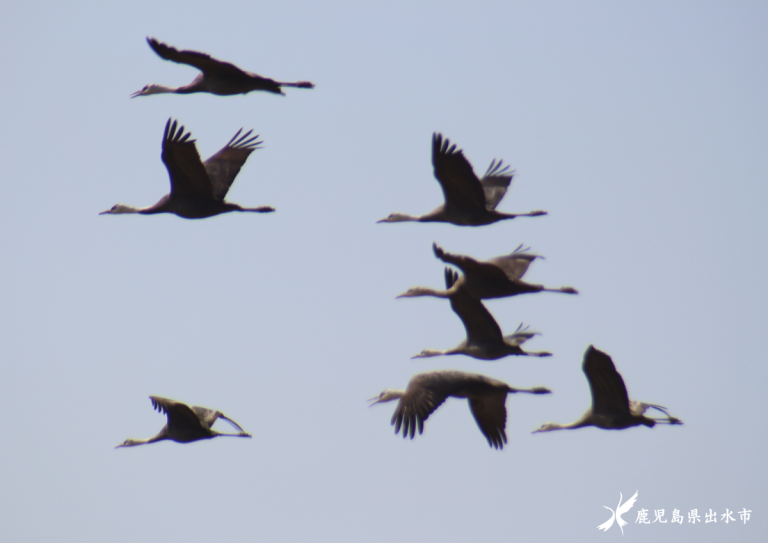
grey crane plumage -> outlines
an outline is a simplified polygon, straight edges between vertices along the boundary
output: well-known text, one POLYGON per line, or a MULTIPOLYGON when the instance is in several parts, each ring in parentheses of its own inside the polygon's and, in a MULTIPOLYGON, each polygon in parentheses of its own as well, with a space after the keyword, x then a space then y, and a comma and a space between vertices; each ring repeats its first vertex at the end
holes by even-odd
POLYGON ((458 273, 446 267, 445 272, 446 288, 451 294, 447 296, 450 301, 451 307, 461 320, 465 328, 466 334, 466 339, 456 347, 443 351, 427 349, 411 358, 421 358, 442 355, 462 354, 484 360, 494 360, 511 355, 534 356, 544 357, 552 354, 547 352, 527 352, 522 349, 520 345, 539 333, 530 331, 521 324, 513 334, 503 336, 500 327, 481 301, 474 297, 464 288, 452 289, 458 279, 458 273))
POLYGON ((420 216, 414 216, 401 213, 393 213, 378 222, 400 222, 407 221, 430 222, 445 222, 461 226, 480 226, 520 216, 532 216, 545 215, 546 211, 534 211, 529 213, 513 214, 496 211, 495 208, 504 196, 513 178, 513 172, 500 161, 493 160, 482 180, 477 178, 471 165, 462 152, 453 145, 439 133, 433 133, 432 158, 435 176, 441 186, 444 196, 444 204, 427 214, 420 216))
POLYGON ((230 63, 217 60, 204 53, 186 50, 179 51, 153 38, 147 38, 147 42, 157 55, 166 60, 195 67, 201 72, 190 84, 175 88, 154 84, 146 85, 140 90, 132 94, 130 98, 162 93, 188 94, 202 92, 225 96, 229 95, 244 94, 255 90, 259 90, 283 95, 281 87, 314 88, 312 83, 305 81, 292 83, 276 81, 251 72, 245 71, 230 63))
POLYGON ((462 288, 478 300, 513 296, 526 293, 547 292, 557 292, 571 294, 579 294, 573 287, 548 288, 542 285, 527 283, 521 279, 532 261, 542 256, 530 253, 520 245, 512 253, 485 261, 479 261, 467 256, 447 253, 434 242, 433 250, 437 258, 461 269, 463 273, 449 290, 437 290, 426 287, 413 287, 399 297, 430 296, 448 298, 455 291, 462 288))
POLYGON ((243 437, 252 437, 234 421, 218 411, 196 406, 191 407, 181 402, 176 401, 156 396, 150 396, 153 407, 158 411, 167 415, 167 423, 156 436, 148 439, 133 439, 129 438, 115 448, 128 447, 152 443, 163 440, 169 440, 181 443, 185 443, 222 436, 243 437), (238 430, 238 434, 230 434, 218 432, 211 428, 217 419, 225 420, 238 430))
POLYGON ((449 397, 464 398, 468 399, 470 409, 481 431, 492 448, 502 449, 507 440, 505 429, 507 412, 505 405, 507 394, 516 393, 547 394, 550 390, 543 387, 524 389, 513 388, 501 381, 477 374, 454 371, 434 371, 415 375, 410 380, 405 391, 388 389, 371 399, 371 405, 400 399, 391 421, 397 435, 402 428, 402 436, 414 438, 417 429, 422 434, 425 420, 449 397))
POLYGON ((169 213, 188 219, 196 219, 209 217, 228 212, 274 212, 274 208, 267 206, 248 208, 229 202, 224 199, 241 168, 249 156, 263 142, 257 141, 258 135, 251 137, 252 129, 241 136, 241 128, 225 147, 203 163, 189 132, 185 132, 183 126, 178 127, 175 120, 169 119, 165 127, 162 148, 162 159, 168 171, 171 188, 170 192, 155 204, 145 208, 138 208, 122 204, 118 204, 99 214, 116 214, 133 213, 146 214, 169 213))
POLYGON ((595 426, 602 429, 617 430, 642 425, 652 428, 656 423, 673 424, 683 424, 681 420, 670 415, 664 406, 629 400, 627 389, 610 356, 590 345, 584 354, 583 369, 591 389, 592 405, 580 419, 571 424, 545 423, 533 433, 564 429, 573 429, 588 426, 595 426), (643 414, 649 409, 654 409, 664 414, 665 418, 650 418, 643 414))

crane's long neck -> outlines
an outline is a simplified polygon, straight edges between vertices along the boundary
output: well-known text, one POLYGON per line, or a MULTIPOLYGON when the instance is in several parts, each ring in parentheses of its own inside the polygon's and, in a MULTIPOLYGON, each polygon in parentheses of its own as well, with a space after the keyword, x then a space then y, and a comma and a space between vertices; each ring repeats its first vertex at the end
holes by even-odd
POLYGON ((536 433, 556 430, 575 429, 593 425, 591 421, 591 410, 589 410, 578 420, 569 424, 562 424, 549 422, 545 423, 538 429, 531 433, 536 433))
POLYGON ((133 98, 140 96, 145 96, 154 94, 169 93, 182 93, 193 92, 195 91, 184 90, 190 86, 174 88, 165 86, 157 84, 148 84, 140 90, 133 93, 130 97, 133 98))
POLYGON ((397 298, 411 297, 428 296, 443 298, 449 298, 457 289, 452 287, 450 290, 437 290, 427 287, 418 286, 410 289, 404 293, 396 297, 397 298))
POLYGON ((374 401, 370 405, 374 405, 378 403, 383 403, 395 400, 400 398, 405 395, 406 391, 405 390, 391 389, 387 389, 378 396, 370 399, 369 401, 374 401))
POLYGON ((464 344, 459 346, 452 349, 446 350, 442 350, 426 349, 422 350, 419 354, 411 357, 412 359, 417 358, 422 358, 438 356, 445 355, 466 354, 466 349, 464 344))
POLYGON ((168 439, 167 430, 165 427, 160 433, 153 437, 146 439, 137 439, 129 438, 123 443, 114 448, 129 447, 152 443, 168 439))
POLYGON ((377 223, 405 222, 408 221, 422 221, 423 223, 422 217, 418 216, 409 215, 404 213, 394 212, 384 219, 377 221, 377 223))
POLYGON ((122 204, 117 204, 109 209, 98 214, 150 214, 162 212, 163 210, 159 209, 157 204, 150 206, 141 208, 122 204))

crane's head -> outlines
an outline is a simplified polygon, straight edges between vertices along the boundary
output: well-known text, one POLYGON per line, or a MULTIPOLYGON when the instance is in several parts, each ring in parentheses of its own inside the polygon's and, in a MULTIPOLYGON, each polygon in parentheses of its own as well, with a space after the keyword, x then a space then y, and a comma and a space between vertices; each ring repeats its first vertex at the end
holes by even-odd
POLYGON ((130 439, 127 439, 121 444, 115 447, 116 448, 129 447, 138 445, 143 444, 146 442, 142 440, 137 440, 132 438, 128 438, 130 439))
POLYGON ((454 354, 452 353, 444 353, 446 352, 430 349, 424 349, 418 354, 411 357, 413 359, 418 358, 422 358, 438 356, 446 354, 454 354))
POLYGON ((134 98, 139 96, 143 96, 162 93, 168 93, 173 91, 167 87, 161 85, 153 84, 149 84, 144 86, 141 90, 135 92, 130 95, 130 98, 134 98))
POLYGON ((555 423, 549 422, 545 422, 541 427, 531 433, 536 433, 549 431, 553 430, 560 429, 559 425, 555 423))
POLYGON ((372 402, 369 407, 375 404, 388 402, 393 400, 398 399, 404 395, 404 391, 391 389, 386 389, 377 396, 374 397, 367 400, 372 402))
POLYGON ((99 213, 100 214, 116 214, 133 213, 137 213, 139 209, 123 204, 116 204, 109 209, 99 213))
POLYGON ((408 221, 416 221, 419 219, 413 216, 402 213, 394 212, 387 217, 376 222, 379 223, 403 222, 408 221))

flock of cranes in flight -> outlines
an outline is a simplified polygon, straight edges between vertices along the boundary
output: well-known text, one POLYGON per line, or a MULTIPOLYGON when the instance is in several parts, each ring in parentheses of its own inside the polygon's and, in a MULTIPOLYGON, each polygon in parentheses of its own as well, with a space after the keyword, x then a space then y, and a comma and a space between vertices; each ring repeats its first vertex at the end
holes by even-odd
MULTIPOLYGON (((450 350, 425 349, 413 358, 460 354, 483 360, 493 360, 512 355, 551 357, 550 352, 524 352, 521 345, 537 334, 521 324, 515 332, 506 336, 481 300, 541 292, 578 293, 573 287, 548 288, 521 280, 533 260, 541 257, 520 246, 510 254, 485 261, 448 253, 434 243, 435 257, 461 270, 463 275, 446 266, 444 291, 415 286, 397 298, 427 296, 446 298, 466 329, 466 339, 450 350)), ((144 214, 173 213, 182 218, 199 219, 229 212, 274 212, 271 206, 247 208, 224 200, 225 196, 248 157, 263 142, 240 129, 222 149, 203 163, 189 132, 169 118, 164 131, 161 156, 170 177, 170 192, 152 206, 141 208, 118 204, 100 214, 144 214)), ((370 400, 372 405, 398 399, 391 423, 404 438, 422 433, 425 420, 449 397, 466 398, 476 422, 491 447, 501 450, 506 442, 506 395, 516 393, 547 394, 552 391, 541 386, 523 390, 483 375, 458 371, 434 371, 413 375, 404 391, 388 389, 370 400)), ((432 141, 433 172, 442 189, 445 203, 421 217, 396 212, 377 222, 445 222, 460 226, 481 226, 516 217, 546 215, 546 211, 513 214, 496 211, 515 174, 500 161, 494 160, 480 180, 461 150, 437 132, 432 141)), ((546 423, 532 433, 592 426, 604 429, 623 429, 640 425, 683 424, 662 406, 629 400, 626 387, 609 356, 590 345, 584 355, 583 368, 591 390, 592 405, 581 418, 570 424, 546 423), (650 408, 665 415, 660 419, 643 415, 650 408)), ((150 83, 130 97, 166 93, 185 94, 203 92, 226 96, 260 90, 283 95, 281 87, 314 88, 311 82, 284 83, 265 78, 199 52, 181 51, 148 37, 149 46, 163 59, 196 67, 201 73, 189 84, 175 89, 150 83)), ((252 437, 221 412, 151 395, 153 407, 167 416, 167 423, 157 435, 148 439, 128 439, 115 448, 135 446, 165 440, 185 443, 222 436, 252 437), (217 419, 224 419, 240 432, 231 435, 211 429, 217 419)))

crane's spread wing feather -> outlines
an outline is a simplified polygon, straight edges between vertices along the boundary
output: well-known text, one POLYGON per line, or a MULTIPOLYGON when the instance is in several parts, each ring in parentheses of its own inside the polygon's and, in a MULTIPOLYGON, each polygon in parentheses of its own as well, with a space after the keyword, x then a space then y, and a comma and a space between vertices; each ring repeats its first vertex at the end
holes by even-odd
POLYGON ((234 421, 230 419, 218 411, 198 406, 192 406, 192 409, 198 417, 204 427, 210 429, 218 418, 226 421, 231 425, 242 433, 246 432, 234 421))
POLYGON ((160 42, 153 38, 147 38, 147 42, 157 55, 164 59, 177 63, 187 64, 196 68, 205 73, 222 77, 228 77, 247 76, 247 73, 234 65, 230 63, 218 60, 207 54, 194 51, 184 50, 180 51, 172 47, 160 42))
POLYGON ((624 415, 629 416, 629 400, 625 384, 621 376, 616 370, 610 356, 590 346, 585 354, 583 365, 583 370, 589 382, 592 396, 593 412, 597 415, 620 416, 624 415))
POLYGON ((190 132, 184 133, 184 127, 179 125, 178 130, 176 120, 169 119, 165 128, 162 150, 162 159, 169 173, 171 188, 171 197, 213 199, 213 190, 206 170, 202 163, 195 145, 195 140, 189 140, 190 132))
POLYGON ((503 449, 504 444, 507 443, 507 437, 505 432, 506 418, 507 414, 505 404, 507 392, 502 390, 497 393, 489 394, 485 394, 481 396, 470 396, 469 401, 470 409, 481 431, 487 439, 490 446, 497 449, 503 449))
POLYGON ((522 243, 513 252, 508 255, 492 258, 488 262, 502 271, 510 281, 520 280, 527 271, 532 261, 538 258, 544 258, 539 255, 528 253, 529 248, 523 248, 522 243))
POLYGON ((486 262, 481 262, 464 255, 457 255, 446 252, 435 243, 433 243, 433 250, 437 258, 446 263, 452 264, 461 269, 468 278, 471 276, 473 281, 503 281, 505 277, 504 271, 493 265, 486 262))
POLYGON ((442 134, 437 133, 433 135, 433 160, 434 174, 443 189, 446 208, 460 209, 466 211, 477 211, 482 210, 486 207, 485 194, 479 180, 474 173, 471 165, 464 156, 462 150, 457 150, 455 145, 451 145, 449 139, 443 139, 442 134))
POLYGON ((519 346, 536 335, 540 335, 540 333, 533 331, 529 330, 530 326, 525 326, 524 328, 524 323, 520 323, 520 324, 514 333, 504 336, 504 340, 506 344, 519 346))
POLYGON ((669 418, 669 413, 665 407, 658 405, 645 403, 640 401, 630 400, 629 405, 630 411, 632 415, 643 415, 649 408, 653 408, 663 413, 669 418))
POLYGON ((191 408, 196 415, 200 421, 202 426, 208 429, 210 429, 218 418, 221 417, 221 413, 215 410, 210 409, 197 406, 192 406, 191 408))
POLYGON ((252 130, 240 136, 241 128, 225 147, 205 161, 204 166, 212 185, 214 199, 223 200, 241 168, 251 153, 257 148, 261 141, 257 141, 258 135, 249 137, 252 130))
POLYGON ((181 402, 155 396, 150 396, 153 407, 160 412, 166 414, 168 422, 168 427, 185 428, 195 428, 193 429, 205 428, 197 414, 187 405, 181 402))
MULTIPOLYGON (((488 342, 503 342, 502 333, 499 326, 491 314, 480 301, 476 299, 460 287, 450 298, 451 308, 459 317, 464 325, 469 343, 488 342)), ((458 273, 447 267, 445 271, 447 289, 451 288, 458 278, 458 273)))
POLYGON ((401 428, 403 437, 414 438, 417 427, 419 434, 423 434, 423 422, 443 403, 450 394, 452 388, 444 380, 429 374, 418 374, 411 379, 405 393, 400 399, 390 423, 395 426, 395 434, 399 433, 401 428))
MULTIPOLYGON (((664 414, 667 421, 661 420, 670 424, 683 424, 681 420, 669 414, 669 413, 666 407, 654 404, 650 404, 643 402, 632 400, 630 400, 629 405, 631 414, 636 416, 643 415, 649 408, 654 409, 664 414)), ((659 419, 652 419, 655 420, 659 423, 659 419)))
POLYGON ((481 264, 474 259, 468 256, 451 254, 445 251, 435 243, 433 243, 433 251, 436 257, 446 263, 452 264, 459 268, 466 274, 469 270, 473 270, 481 264))
POLYGON ((503 198, 513 178, 514 171, 510 171, 508 165, 504 165, 501 160, 497 161, 494 159, 480 182, 485 196, 485 205, 488 210, 494 210, 498 204, 503 198))
POLYGON ((464 255, 457 255, 449 253, 433 243, 433 250, 437 258, 447 263, 453 264, 464 272, 468 276, 472 275, 472 281, 491 281, 496 282, 519 281, 526 272, 531 262, 537 258, 544 258, 539 255, 527 253, 530 248, 523 248, 522 244, 508 255, 493 258, 486 261, 479 261, 464 255))

